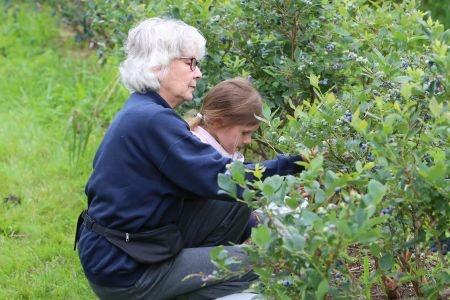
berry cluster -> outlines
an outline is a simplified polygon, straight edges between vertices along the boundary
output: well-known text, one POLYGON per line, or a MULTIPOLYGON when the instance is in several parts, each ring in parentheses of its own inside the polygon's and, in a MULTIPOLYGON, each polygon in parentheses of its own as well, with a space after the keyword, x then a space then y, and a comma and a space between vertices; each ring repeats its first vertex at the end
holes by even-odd
POLYGON ((368 147, 367 143, 362 142, 359 144, 359 149, 360 147, 361 151, 365 151, 363 152, 367 151, 368 147))
POLYGON ((434 161, 432 157, 427 153, 427 155, 426 153, 423 157, 423 161, 427 164, 426 165, 429 167, 433 165, 434 161))
POLYGON ((352 119, 352 112, 351 114, 350 110, 347 110, 343 117, 343 120, 348 123, 351 123, 352 119))
POLYGON ((327 52, 331 52, 335 49, 335 45, 330 43, 331 44, 326 45, 326 47, 325 47, 327 52))
MULTIPOLYGON (((450 237, 443 237, 445 238, 440 238, 439 241, 441 245, 441 252, 444 256, 445 255, 447 254, 449 249, 450 249, 450 237)), ((437 245, 435 241, 432 241, 431 245, 430 246, 430 250, 435 253, 436 252, 439 250, 437 245)))
POLYGON ((401 60, 402 64, 402 68, 405 69, 407 69, 409 67, 409 63, 408 60, 407 60, 403 58, 401 60))
POLYGON ((390 207, 384 208, 382 209, 380 213, 381 216, 391 215, 394 209, 394 207, 392 206, 388 206, 390 207))
POLYGON ((324 79, 319 81, 319 84, 322 85, 328 85, 328 80, 329 79, 325 78, 324 79))
POLYGON ((340 63, 335 63, 332 65, 332 69, 334 70, 338 70, 343 68, 343 65, 340 63))

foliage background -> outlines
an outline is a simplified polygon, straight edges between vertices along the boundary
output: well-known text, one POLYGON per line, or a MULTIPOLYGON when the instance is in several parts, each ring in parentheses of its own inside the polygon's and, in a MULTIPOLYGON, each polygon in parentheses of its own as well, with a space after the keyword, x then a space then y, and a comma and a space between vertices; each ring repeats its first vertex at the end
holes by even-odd
MULTIPOLYGON (((429 251, 430 244, 448 236, 448 164, 449 34, 444 32, 449 25, 448 1, 398 2, 384 1, 191 1, 48 1, 2 1, 0 52, 0 89, 0 192, 3 202, 0 206, 0 298, 88 298, 92 295, 71 246, 76 217, 85 204, 83 188, 90 171, 91 158, 110 120, 126 98, 128 92, 118 83, 117 66, 122 57, 122 43, 128 30, 138 19, 159 15, 179 18, 201 29, 208 41, 209 56, 202 64, 204 78, 199 86, 193 107, 198 107, 204 91, 224 78, 251 75, 266 99, 265 122, 248 154, 256 158, 273 155, 277 152, 307 152, 314 147, 327 148, 331 155, 324 161, 320 155, 309 163, 305 174, 295 178, 276 178, 254 183, 247 193, 261 192, 256 201, 244 200, 270 217, 268 222, 253 234, 254 243, 246 249, 254 258, 264 285, 258 291, 279 298, 304 296, 321 298, 327 293, 337 298, 374 293, 398 293, 386 283, 392 282, 403 288, 402 292, 437 298, 449 282, 448 257, 429 251), (296 210, 303 203, 297 189, 300 184, 312 194, 309 207, 303 210, 301 222, 278 212, 280 208, 296 210), (419 4, 446 26, 439 25, 414 9, 419 4), (349 270, 354 264, 362 266, 362 275, 355 276, 349 270), (353 260, 345 250, 356 246, 356 254, 353 260)), ((222 182, 224 189, 243 183, 237 166, 232 182, 222 182)), ((215 257, 217 264, 227 269, 220 250, 215 257)))

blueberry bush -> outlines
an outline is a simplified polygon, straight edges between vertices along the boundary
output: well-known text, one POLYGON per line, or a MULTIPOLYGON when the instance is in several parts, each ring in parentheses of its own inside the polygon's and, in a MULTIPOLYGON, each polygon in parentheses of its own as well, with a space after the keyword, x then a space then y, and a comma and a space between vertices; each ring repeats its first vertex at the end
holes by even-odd
MULTIPOLYGON (((450 56, 448 50, 449 34, 440 23, 424 17, 414 2, 371 4, 359 0, 337 5, 326 2, 303 1, 298 4, 277 2, 281 7, 263 1, 242 3, 247 18, 242 26, 252 33, 252 41, 237 46, 236 52, 241 51, 257 62, 241 67, 251 73, 271 102, 265 107, 263 125, 258 139, 275 152, 308 154, 315 148, 319 154, 305 163, 306 171, 295 177, 273 177, 249 183, 243 182, 242 167, 232 167, 233 180, 222 177, 222 188, 229 193, 238 185, 246 189, 242 200, 254 208, 262 210, 267 218, 264 224, 252 231, 253 244, 243 246, 250 255, 261 280, 260 293, 282 299, 301 297, 305 299, 330 297, 344 299, 382 294, 391 299, 412 296, 430 298, 445 298, 449 282, 448 251, 450 205, 449 164, 449 134, 448 89, 450 56), (296 44, 292 46, 294 33, 283 32, 286 23, 290 29, 297 24, 306 34, 297 33, 296 44), (254 51, 263 51, 268 38, 277 45, 263 55, 253 55, 254 51), (308 199, 301 198, 300 187, 310 194, 308 199), (307 15, 298 18, 299 11, 307 15), (270 11, 271 19, 264 20, 270 11)), ((224 265, 220 255, 215 255, 216 263, 224 265)))
MULTIPOLYGON (((278 299, 342 299, 380 296, 385 298, 418 297, 436 299, 448 297, 450 278, 448 253, 450 234, 449 130, 450 31, 424 11, 431 2, 346 0, 342 1, 309 0, 293 1, 264 0, 258 1, 194 1, 167 0, 147 4, 141 1, 73 1, 61 8, 77 31, 77 39, 88 41, 97 50, 102 62, 121 58, 121 44, 133 23, 146 17, 161 15, 178 18, 200 29, 208 41, 208 56, 202 63, 204 78, 198 86, 197 105, 208 88, 223 79, 235 76, 250 76, 265 98, 264 117, 249 156, 272 156, 277 153, 300 153, 305 157, 303 173, 293 176, 262 178, 260 167, 253 171, 254 181, 246 183, 243 164, 230 165, 231 177, 221 176, 219 182, 224 191, 235 196, 237 185, 245 191, 240 199, 263 215, 263 223, 253 230, 251 241, 244 246, 261 281, 255 288, 261 294, 278 299)), ((224 249, 219 247, 213 253, 214 262, 226 273, 230 262, 224 249)), ((97 112, 89 115, 101 119, 103 114, 97 112)))

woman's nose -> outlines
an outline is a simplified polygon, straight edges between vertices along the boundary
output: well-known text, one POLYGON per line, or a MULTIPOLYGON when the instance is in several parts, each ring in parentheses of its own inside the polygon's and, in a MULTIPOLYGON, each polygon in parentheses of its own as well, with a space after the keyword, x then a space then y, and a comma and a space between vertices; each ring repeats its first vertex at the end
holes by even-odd
POLYGON ((194 74, 195 78, 200 79, 198 78, 202 78, 202 73, 199 67, 197 65, 194 71, 196 73, 194 74))

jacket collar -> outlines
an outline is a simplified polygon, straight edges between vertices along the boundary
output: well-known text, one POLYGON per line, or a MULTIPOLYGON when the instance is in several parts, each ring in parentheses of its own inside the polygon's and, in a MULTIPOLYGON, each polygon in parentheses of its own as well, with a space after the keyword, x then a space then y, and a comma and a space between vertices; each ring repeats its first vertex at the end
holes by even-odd
POLYGON ((163 107, 172 109, 172 108, 157 92, 149 90, 145 93, 140 93, 136 92, 132 93, 131 99, 140 99, 153 102, 154 103, 163 106, 163 107))

